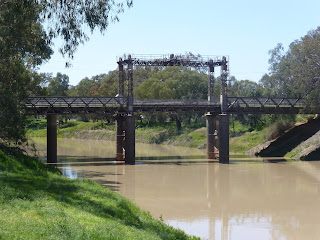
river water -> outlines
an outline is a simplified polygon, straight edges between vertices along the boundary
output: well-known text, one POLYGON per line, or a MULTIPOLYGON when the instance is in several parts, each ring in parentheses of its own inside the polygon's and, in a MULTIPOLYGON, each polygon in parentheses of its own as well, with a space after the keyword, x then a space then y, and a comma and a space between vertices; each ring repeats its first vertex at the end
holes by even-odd
MULTIPOLYGON (((187 148, 157 145, 136 144, 137 165, 116 164, 114 161, 116 142, 91 140, 58 139, 58 166, 66 176, 73 178, 82 177, 89 178, 111 189, 132 200, 143 209, 150 212, 155 218, 162 218, 167 224, 183 230, 189 234, 198 236, 204 239, 283 239, 320 239, 320 161, 308 162, 291 162, 275 159, 244 158, 231 155, 231 164, 225 165, 205 159, 205 151, 187 148)), ((46 138, 34 139, 38 147, 40 159, 46 156, 46 138)))

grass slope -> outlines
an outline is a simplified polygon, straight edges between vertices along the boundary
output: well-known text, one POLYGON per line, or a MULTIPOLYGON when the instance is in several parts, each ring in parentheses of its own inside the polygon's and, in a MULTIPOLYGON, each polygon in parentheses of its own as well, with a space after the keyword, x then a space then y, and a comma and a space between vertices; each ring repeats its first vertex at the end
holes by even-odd
POLYGON ((1 147, 0 152, 0 239, 197 239, 188 236, 181 231, 168 226, 161 221, 153 219, 149 213, 142 211, 134 204, 120 195, 89 180, 83 179, 72 180, 62 176, 59 171, 52 167, 44 165, 36 159, 26 156, 18 152, 1 147))
POLYGON ((255 146, 266 141, 268 133, 269 128, 265 128, 265 129, 258 131, 247 132, 240 136, 236 137, 230 138, 230 152, 232 153, 243 154, 250 149, 255 146))
MULTIPOLYGON (((174 122, 155 123, 144 125, 137 121, 136 124, 136 141, 138 142, 156 144, 166 144, 173 145, 196 148, 206 148, 206 129, 201 123, 197 124, 195 123, 188 125, 183 125, 182 130, 178 131, 174 122)), ((72 121, 58 128, 58 137, 63 138, 97 139, 111 140, 115 140, 115 123, 91 122, 72 121)), ((260 137, 260 132, 246 133, 240 137, 231 137, 231 152, 243 153, 255 145, 253 144, 258 144, 262 142, 264 138, 264 131, 260 137)), ((46 137, 46 120, 33 119, 28 128, 27 135, 30 137, 46 137)), ((248 127, 244 126, 237 121, 230 124, 230 132, 231 136, 238 136, 248 131, 248 127)))

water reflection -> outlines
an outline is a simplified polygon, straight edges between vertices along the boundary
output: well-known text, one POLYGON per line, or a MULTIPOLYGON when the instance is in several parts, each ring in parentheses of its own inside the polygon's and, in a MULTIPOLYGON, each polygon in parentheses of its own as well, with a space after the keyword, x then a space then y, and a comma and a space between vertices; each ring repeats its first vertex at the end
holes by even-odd
POLYGON ((72 179, 75 179, 79 177, 77 171, 73 171, 70 165, 65 165, 64 167, 60 169, 63 175, 68 177, 72 179))
MULTIPOLYGON (((100 141, 76 141, 63 139, 58 141, 59 167, 69 177, 85 177, 90 178, 104 186, 108 187, 131 199, 145 210, 150 211, 155 218, 161 217, 170 225, 181 228, 188 233, 209 239, 317 239, 320 234, 320 229, 316 226, 320 225, 320 208, 318 203, 320 199, 320 162, 288 162, 283 159, 272 158, 264 159, 241 158, 232 156, 230 165, 221 165, 214 161, 207 161, 204 156, 204 151, 191 149, 151 145, 137 145, 138 166, 116 164, 113 160, 115 149, 115 143, 100 141), (179 156, 189 156, 184 158, 179 156)), ((41 141, 38 145, 41 153, 41 141)))

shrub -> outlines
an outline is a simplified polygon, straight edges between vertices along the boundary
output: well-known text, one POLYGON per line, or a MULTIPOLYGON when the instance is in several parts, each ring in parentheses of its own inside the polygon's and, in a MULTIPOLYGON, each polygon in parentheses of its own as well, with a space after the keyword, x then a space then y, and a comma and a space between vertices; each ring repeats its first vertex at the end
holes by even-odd
POLYGON ((276 138, 280 136, 286 131, 293 126, 293 123, 289 121, 285 121, 281 120, 276 122, 272 125, 271 124, 270 130, 268 135, 267 140, 271 140, 276 138))

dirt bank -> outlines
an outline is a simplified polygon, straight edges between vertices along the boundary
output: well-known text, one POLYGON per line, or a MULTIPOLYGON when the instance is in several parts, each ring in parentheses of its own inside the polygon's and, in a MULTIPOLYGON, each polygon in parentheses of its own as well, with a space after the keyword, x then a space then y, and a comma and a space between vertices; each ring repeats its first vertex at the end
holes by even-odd
POLYGON ((320 146, 320 121, 317 119, 313 119, 303 123, 297 124, 288 130, 281 136, 273 140, 262 143, 246 152, 247 154, 252 155, 256 155, 264 157, 292 157, 296 159, 306 159, 311 160, 309 156, 312 156, 313 160, 318 158, 319 160, 320 155, 315 154, 320 146), (309 154, 314 153, 311 155, 309 154))

